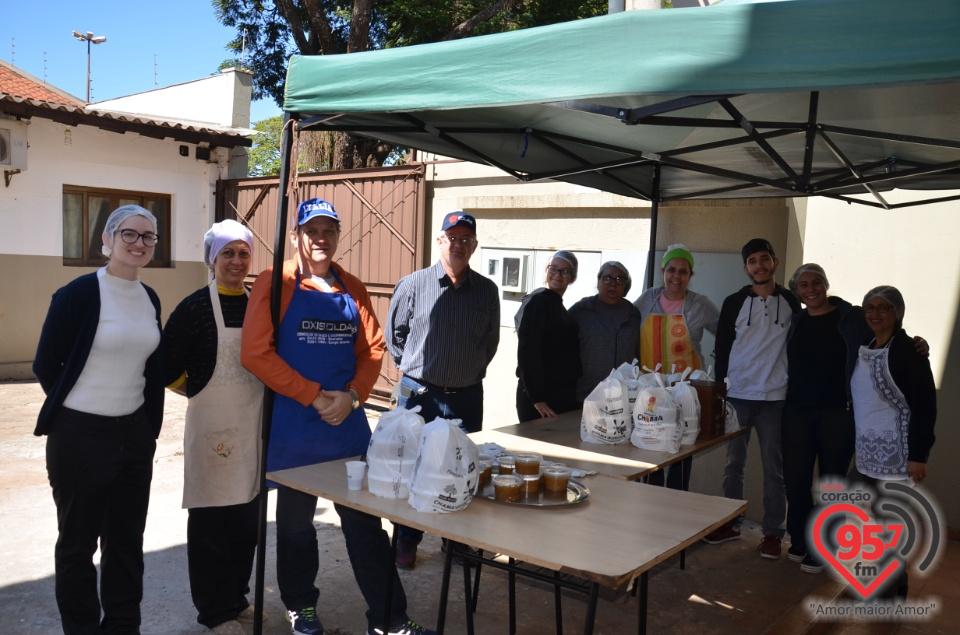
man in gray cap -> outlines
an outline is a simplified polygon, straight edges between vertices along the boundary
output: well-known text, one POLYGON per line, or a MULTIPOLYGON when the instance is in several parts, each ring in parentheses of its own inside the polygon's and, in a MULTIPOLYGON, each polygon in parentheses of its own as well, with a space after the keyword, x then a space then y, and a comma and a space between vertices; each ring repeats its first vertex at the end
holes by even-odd
MULTIPOLYGON (((786 499, 782 468, 781 421, 787 386, 786 344, 792 314, 801 307, 793 294, 774 281, 779 261, 769 240, 754 238, 742 248, 744 271, 752 282, 725 299, 720 312, 716 341, 716 377, 718 381, 728 380, 728 400, 735 409, 740 425, 748 432, 728 442, 723 487, 725 497, 743 500, 745 465, 751 430, 756 429, 764 472, 763 495, 763 537, 758 548, 762 557, 775 560, 780 557, 786 510, 786 499)), ((716 544, 740 538, 739 518, 705 536, 704 542, 716 544)))
MULTIPOLYGON (((499 293, 495 283, 470 268, 469 261, 477 248, 476 219, 469 213, 459 211, 445 214, 437 241, 441 257, 433 266, 414 272, 397 282, 390 306, 385 330, 387 347, 397 367, 403 372, 398 403, 401 408, 421 407, 420 415, 428 422, 436 418, 460 419, 462 428, 469 433, 481 430, 483 413, 483 378, 499 344, 499 293)), ((398 567, 412 569, 423 532, 401 526, 396 561, 398 567)))

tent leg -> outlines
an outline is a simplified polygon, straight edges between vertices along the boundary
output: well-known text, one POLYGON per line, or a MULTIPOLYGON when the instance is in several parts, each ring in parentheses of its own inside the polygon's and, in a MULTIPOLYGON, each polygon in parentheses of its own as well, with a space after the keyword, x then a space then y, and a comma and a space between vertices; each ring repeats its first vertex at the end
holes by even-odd
POLYGON ((660 164, 654 165, 653 184, 651 199, 652 206, 651 211, 650 242, 649 242, 645 288, 646 289, 654 287, 655 269, 655 254, 657 243, 657 231, 660 195, 660 164))
MULTIPOLYGON (((263 602, 265 570, 266 526, 268 495, 266 480, 266 469, 272 416, 274 393, 266 387, 263 410, 261 432, 262 450, 260 458, 258 540, 256 555, 256 566, 253 634, 262 635, 263 602)), ((289 170, 293 141, 292 121, 289 113, 285 113, 281 143, 281 168, 279 178, 278 210, 276 227, 272 287, 271 294, 271 313, 276 341, 279 331, 280 293, 283 259, 286 236, 289 170)))

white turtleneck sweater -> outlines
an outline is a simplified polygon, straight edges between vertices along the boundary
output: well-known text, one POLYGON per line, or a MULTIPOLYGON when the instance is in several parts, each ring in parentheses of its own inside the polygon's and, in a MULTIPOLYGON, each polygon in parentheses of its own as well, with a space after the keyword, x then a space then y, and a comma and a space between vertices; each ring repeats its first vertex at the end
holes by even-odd
POLYGON ((160 341, 160 332, 157 326, 155 309, 140 280, 129 281, 109 274, 104 266, 97 273, 100 295, 100 319, 91 350, 80 376, 64 402, 64 406, 77 411, 105 416, 121 416, 131 414, 143 404, 145 383, 144 370, 147 358, 157 349, 160 341))

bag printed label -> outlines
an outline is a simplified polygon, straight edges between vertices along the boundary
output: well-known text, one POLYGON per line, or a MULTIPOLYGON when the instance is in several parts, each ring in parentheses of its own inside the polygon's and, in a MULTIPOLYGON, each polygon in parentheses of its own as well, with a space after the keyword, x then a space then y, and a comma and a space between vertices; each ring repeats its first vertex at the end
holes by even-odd
POLYGON ((418 414, 422 407, 417 406, 409 410, 400 408, 383 413, 372 435, 368 446, 367 461, 369 466, 368 487, 370 492, 381 497, 397 499, 406 499, 409 495, 409 487, 418 455, 418 450, 424 419, 418 414))
POLYGON ((634 428, 630 440, 636 446, 642 449, 675 453, 679 450, 682 433, 682 416, 680 408, 666 389, 660 387, 643 389, 639 395, 633 411, 634 428))
POLYGON ((625 388, 618 378, 612 373, 607 378, 600 382, 596 388, 590 393, 584 403, 581 424, 581 439, 586 442, 606 444, 627 443, 633 427, 625 388))
POLYGON ((479 449, 458 425, 459 420, 436 419, 423 427, 412 477, 408 503, 420 512, 454 512, 465 508, 472 500, 479 484, 479 449))

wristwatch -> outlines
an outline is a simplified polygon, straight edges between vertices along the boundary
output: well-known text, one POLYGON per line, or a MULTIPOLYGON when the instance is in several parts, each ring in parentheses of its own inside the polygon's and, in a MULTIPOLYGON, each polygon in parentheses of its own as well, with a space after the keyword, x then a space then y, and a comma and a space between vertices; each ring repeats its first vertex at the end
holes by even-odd
POLYGON ((351 411, 355 410, 360 407, 360 400, 359 395, 353 388, 349 388, 348 391, 352 399, 351 411))

